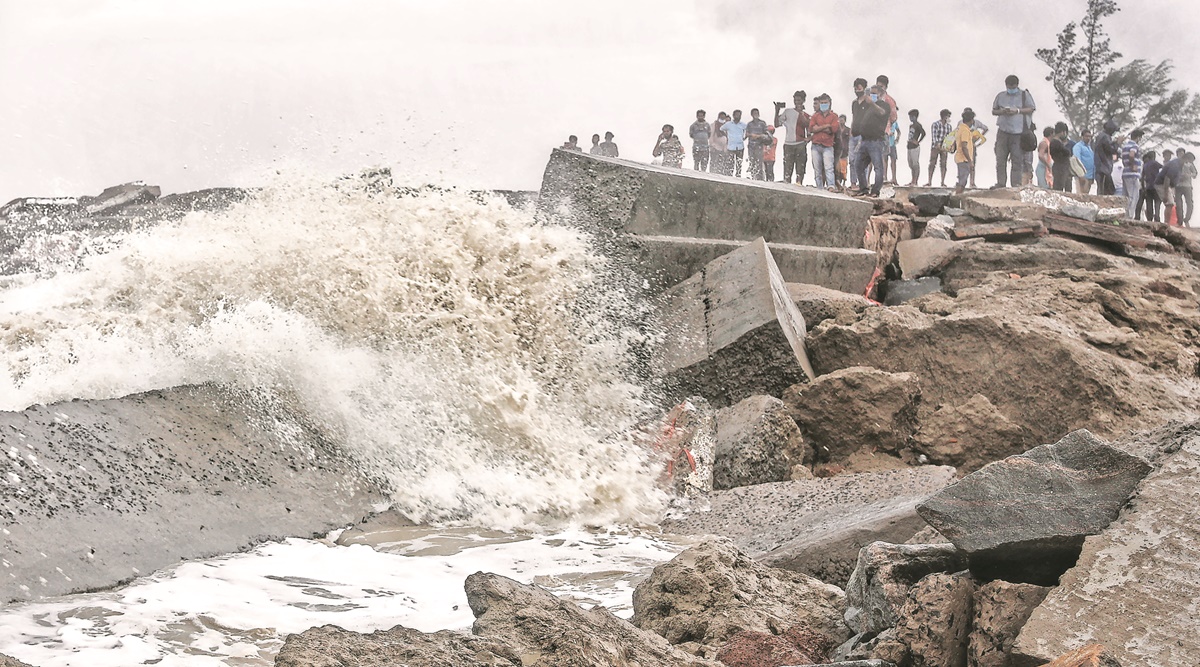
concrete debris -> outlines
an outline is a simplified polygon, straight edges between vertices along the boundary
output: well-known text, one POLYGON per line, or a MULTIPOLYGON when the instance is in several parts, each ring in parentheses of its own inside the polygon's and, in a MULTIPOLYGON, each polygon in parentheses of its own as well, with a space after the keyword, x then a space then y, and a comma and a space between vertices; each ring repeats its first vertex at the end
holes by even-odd
POLYGON ((899 242, 897 246, 898 261, 902 277, 907 280, 933 275, 947 266, 960 252, 962 244, 944 239, 927 236, 899 242))
POLYGON ((982 585, 977 589, 974 602, 974 615, 969 643, 968 662, 969 667, 1007 667, 1010 663, 1012 648, 1020 631, 1034 610, 1045 598, 1049 592, 1049 588, 1028 584, 1013 583, 997 580, 982 585))
POLYGON ((802 477, 810 475, 804 465, 811 455, 798 427, 781 400, 770 396, 751 396, 731 407, 720 410, 716 415, 717 428, 713 458, 713 489, 724 489, 760 483, 786 481, 793 478, 793 468, 800 468, 802 477))
POLYGON ((906 603, 900 614, 901 620, 896 629, 896 640, 908 647, 914 667, 967 667, 968 639, 971 628, 975 583, 969 574, 962 572, 957 574, 935 573, 923 578, 910 589, 906 603))
POLYGON ((914 584, 930 574, 956 572, 966 568, 968 556, 950 544, 892 544, 884 542, 874 542, 861 550, 854 570, 846 586, 847 604, 846 619, 850 628, 857 633, 877 633, 896 626, 902 617, 901 612, 909 597, 909 592, 914 584))
POLYGON ((1110 447, 1087 431, 1078 431, 1051 445, 1040 446, 1020 455, 991 463, 931 497, 917 507, 920 516, 969 556, 971 570, 986 580, 1001 578, 1007 581, 1053 585, 1061 574, 1074 565, 1086 536, 1097 534, 1113 521, 1150 467, 1144 460, 1110 447))
POLYGON ((761 239, 710 262, 704 270, 668 291, 662 298, 663 343, 656 356, 660 376, 666 378, 675 395, 699 395, 721 408, 755 394, 780 395, 785 388, 814 377, 805 348, 805 328, 803 318, 790 297, 765 242, 761 239))
POLYGON ((885 287, 884 305, 893 306, 902 304, 921 297, 942 292, 942 279, 933 275, 910 280, 890 280, 885 287))

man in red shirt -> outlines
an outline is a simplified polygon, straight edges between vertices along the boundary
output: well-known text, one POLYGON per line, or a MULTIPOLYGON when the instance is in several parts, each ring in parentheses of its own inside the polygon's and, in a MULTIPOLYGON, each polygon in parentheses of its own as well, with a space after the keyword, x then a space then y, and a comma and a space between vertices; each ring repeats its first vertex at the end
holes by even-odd
POLYGON ((833 189, 835 185, 835 140, 841 128, 838 115, 831 110, 831 97, 824 93, 814 99, 814 113, 809 120, 809 129, 811 133, 812 155, 816 187, 820 189, 833 189))
POLYGON ((895 132, 893 125, 898 121, 898 105, 892 96, 888 93, 889 77, 881 74, 877 78, 877 84, 884 89, 880 99, 888 103, 891 109, 891 112, 888 119, 888 125, 885 139, 889 137, 893 139, 890 143, 895 146, 898 142, 898 137, 891 137, 895 132))

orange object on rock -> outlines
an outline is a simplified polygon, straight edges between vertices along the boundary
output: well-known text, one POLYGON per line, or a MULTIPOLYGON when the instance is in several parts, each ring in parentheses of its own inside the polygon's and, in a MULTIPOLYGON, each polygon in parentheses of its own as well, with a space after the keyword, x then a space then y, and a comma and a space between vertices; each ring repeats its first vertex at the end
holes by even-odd
POLYGON ((1063 655, 1048 663, 1043 667, 1121 667, 1120 663, 1101 644, 1092 644, 1075 650, 1063 655))

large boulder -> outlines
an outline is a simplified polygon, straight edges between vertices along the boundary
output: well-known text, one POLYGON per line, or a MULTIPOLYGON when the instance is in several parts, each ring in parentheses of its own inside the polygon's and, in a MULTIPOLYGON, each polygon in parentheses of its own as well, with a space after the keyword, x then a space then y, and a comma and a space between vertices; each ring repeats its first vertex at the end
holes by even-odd
POLYGON ((1121 664, 1166 667, 1200 664, 1200 641, 1194 609, 1200 594, 1200 530, 1195 519, 1200 513, 1200 495, 1196 491, 1196 481, 1200 476, 1200 428, 1192 424, 1187 435, 1176 439, 1157 466, 1142 482, 1120 518, 1099 535, 1087 538, 1076 566, 1062 576, 1061 583, 1033 613, 1017 640, 1013 655, 1024 657, 1023 666, 1040 664, 1089 641, 1103 641, 1121 664))
POLYGON ((820 376, 811 383, 792 386, 784 394, 784 402, 819 461, 843 461, 862 447, 895 454, 905 446, 909 437, 916 429, 917 407, 922 393, 919 379, 911 373, 890 373, 874 368, 855 366, 834 371, 820 376))
POLYGON ((1036 607, 1044 600, 1050 589, 1045 587, 996 580, 982 585, 977 589, 974 604, 974 615, 969 643, 968 667, 1007 667, 1010 663, 1010 655, 1018 634, 1036 607))
POLYGON ((900 241, 897 245, 897 255, 902 277, 907 280, 934 275, 951 262, 958 254, 963 244, 953 241, 931 237, 923 237, 915 239, 900 241))
POLYGON ((704 510, 670 518, 661 523, 665 531, 683 534, 716 535, 730 538, 740 549, 766 564, 808 574, 835 585, 844 585, 854 567, 861 548, 874 541, 903 542, 926 525, 914 510, 916 505, 954 480, 954 468, 924 466, 897 470, 748 486, 712 493, 704 510))
POLYGON ((760 483, 792 480, 794 467, 800 467, 802 476, 808 471, 802 467, 807 458, 807 448, 799 430, 782 401, 770 396, 753 396, 716 413, 716 434, 713 467, 713 489, 724 489, 760 483))
POLYGON ((510 646, 520 658, 521 664, 542 667, 597 667, 646 665, 717 666, 713 662, 685 653, 671 646, 660 636, 637 628, 602 607, 585 610, 571 602, 563 600, 536 586, 527 586, 502 576, 480 572, 468 576, 464 586, 470 607, 476 618, 471 630, 477 637, 510 646))
POLYGON ((795 627, 827 637, 829 647, 838 644, 850 635, 841 617, 844 595, 840 589, 802 574, 767 567, 755 561, 725 541, 709 541, 685 551, 669 562, 656 567, 650 577, 637 586, 633 595, 633 623, 639 628, 657 633, 673 644, 693 643, 713 647, 722 646, 740 632, 748 631, 780 635, 795 627))
POLYGON ((844 324, 853 322, 858 314, 873 306, 879 305, 859 293, 852 294, 815 285, 789 282, 786 286, 789 297, 796 304, 804 319, 807 328, 811 329, 818 323, 831 319, 844 324))
POLYGON ((916 205, 920 214, 926 216, 936 216, 940 214, 948 202, 952 193, 950 189, 935 189, 917 192, 913 192, 908 195, 909 202, 916 205))
MULTIPOLYGON (((502 666, 523 667, 522 655, 504 643, 451 631, 426 633, 400 626, 367 634, 349 631, 333 625, 326 625, 288 636, 275 659, 275 667, 375 667, 379 665, 410 665, 424 667, 497 667, 502 666)), ((9 667, 1 658, 0 667, 9 667)))
POLYGON ((678 395, 699 395, 721 408, 755 394, 779 395, 787 387, 814 377, 804 345, 805 329, 803 318, 791 299, 765 242, 761 238, 708 264, 705 269, 663 294, 660 319, 665 332, 655 358, 659 372, 678 395))
POLYGON ((1027 276, 1041 271, 1079 269, 1094 271, 1106 271, 1131 262, 1075 240, 1050 235, 1030 243, 1015 244, 995 243, 960 243, 959 250, 940 271, 946 291, 951 294, 983 284, 991 274, 1027 276))
POLYGON ((930 463, 955 466, 963 474, 974 471, 990 462, 1024 452, 1035 444, 1027 430, 1011 421, 982 394, 976 394, 960 405, 944 405, 921 420, 919 428, 911 439, 912 448, 916 453, 925 455, 930 463))
POLYGON ((901 612, 901 621, 896 630, 896 638, 908 647, 914 667, 966 667, 975 583, 968 573, 953 574, 938 573, 926 576, 910 590, 908 600, 901 612))
POLYGON ((1085 537, 1099 532, 1115 519, 1134 489, 1151 468, 1144 460, 1116 449, 1086 431, 1076 431, 1053 445, 1044 445, 987 466, 944 489, 917 507, 919 515, 970 557, 971 570, 986 579, 1000 578, 1025 583, 1054 584, 1061 573, 1074 564, 1085 537))
POLYGON ((901 619, 901 612, 909 597, 909 592, 913 585, 930 574, 961 571, 966 565, 966 556, 950 544, 933 544, 905 545, 876 542, 862 548, 855 568, 846 587, 847 605, 846 620, 851 629, 858 633, 877 633, 896 626, 901 619))

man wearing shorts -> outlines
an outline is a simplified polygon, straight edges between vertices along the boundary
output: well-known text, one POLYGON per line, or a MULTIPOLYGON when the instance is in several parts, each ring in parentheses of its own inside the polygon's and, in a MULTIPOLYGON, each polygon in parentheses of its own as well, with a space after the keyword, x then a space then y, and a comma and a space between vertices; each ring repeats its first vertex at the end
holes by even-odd
POLYGON ((940 164, 941 186, 946 187, 947 158, 948 154, 943 145, 945 139, 954 129, 950 122, 952 112, 946 108, 940 111, 940 120, 931 124, 930 137, 932 142, 926 187, 931 187, 935 166, 940 164))

